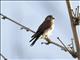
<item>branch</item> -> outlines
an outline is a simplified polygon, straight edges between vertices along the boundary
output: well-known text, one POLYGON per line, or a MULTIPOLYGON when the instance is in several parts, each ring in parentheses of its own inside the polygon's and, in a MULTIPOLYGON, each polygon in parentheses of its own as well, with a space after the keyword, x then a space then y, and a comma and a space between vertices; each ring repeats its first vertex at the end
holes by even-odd
MULTIPOLYGON (((10 18, 9 18, 6 16, 0 13, 1 16, 4 16, 1 18, 5 20, 6 19, 7 19, 12 22, 22 27, 20 28, 22 29, 26 29, 24 30, 29 31, 33 33, 34 33, 36 32, 30 29, 31 28, 26 27, 23 25, 15 21, 10 18)), ((67 51, 64 47, 54 42, 53 42, 48 38, 43 38, 50 42, 49 45, 51 43, 61 48, 61 49, 65 49, 63 50, 67 51)), ((41 44, 47 44, 48 46, 48 43, 41 42, 43 43, 41 44)))
POLYGON ((78 57, 77 53, 73 50, 74 49, 74 47, 71 48, 71 47, 67 48, 66 45, 61 41, 60 38, 58 37, 57 38, 65 48, 74 58, 78 57), (69 48, 70 48, 70 49, 69 48))
MULTIPOLYGON (((47 40, 51 42, 49 44, 54 44, 55 45, 61 48, 62 50, 67 51, 67 49, 61 45, 55 42, 51 41, 51 39, 49 38, 45 38, 43 39, 47 40)), ((41 43, 44 44, 48 45, 48 44, 49 43, 43 42, 41 43)))
MULTIPOLYGON (((65 51, 68 51, 73 57, 73 52, 69 50, 68 49, 68 48, 63 45, 63 46, 55 42, 51 41, 51 39, 49 38, 43 38, 47 41, 49 42, 43 42, 40 44, 47 44, 45 45, 53 44, 59 47, 65 51)), ((29 31, 33 33, 34 33, 36 32, 30 29, 31 28, 26 27, 23 25, 11 19, 4 15, 0 13, 1 16, 4 16, 1 18, 5 20, 6 19, 7 19, 12 22, 22 27, 20 28, 23 29, 27 31, 29 31)))
POLYGON ((27 27, 26 27, 23 25, 11 19, 4 15, 0 13, 1 16, 4 16, 1 18, 5 20, 6 19, 7 19, 20 26, 21 26, 21 29, 25 29, 27 31, 31 31, 32 33, 36 33, 35 32, 27 27))
POLYGON ((6 60, 8 59, 3 55, 0 53, 0 57, 1 55, 3 59, 6 60))
POLYGON ((73 17, 71 9, 72 9, 70 2, 70 0, 66 0, 67 7, 68 9, 68 13, 70 18, 71 26, 72 30, 75 43, 76 49, 77 53, 76 51, 78 60, 80 60, 80 49, 79 44, 78 35, 76 30, 76 26, 78 25, 74 24, 74 22, 73 17))

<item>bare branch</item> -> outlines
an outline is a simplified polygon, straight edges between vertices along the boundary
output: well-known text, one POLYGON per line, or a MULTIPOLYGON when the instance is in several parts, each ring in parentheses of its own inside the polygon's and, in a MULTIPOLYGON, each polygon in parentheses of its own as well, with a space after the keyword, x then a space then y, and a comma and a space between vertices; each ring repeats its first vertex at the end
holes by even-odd
POLYGON ((51 41, 51 39, 49 38, 43 38, 46 40, 50 41, 50 43, 44 42, 40 43, 43 44, 47 44, 45 45, 53 44, 61 48, 62 50, 66 51, 68 50, 59 44, 55 42, 51 41))
POLYGON ((21 29, 25 29, 27 31, 31 31, 32 33, 36 33, 35 32, 27 27, 26 27, 23 25, 11 19, 4 15, 0 13, 1 16, 3 16, 2 20, 3 19, 7 19, 16 24, 22 27, 21 28, 21 29))
MULTIPOLYGON (((36 32, 30 29, 31 28, 26 27, 23 25, 11 19, 4 15, 0 13, 1 16, 3 16, 2 20, 3 19, 7 19, 14 23, 15 23, 20 26, 21 26, 21 29, 26 29, 24 30, 29 31, 33 33, 34 33, 36 32)), ((62 49, 65 49, 63 50, 67 51, 64 47, 54 42, 53 42, 48 38, 43 38, 50 42, 51 43, 44 43, 48 45, 49 44, 54 44, 62 49)), ((44 44, 43 41, 42 44, 44 44)))
POLYGON ((0 56, 5 60, 7 60, 7 58, 3 55, 0 53, 0 56))
MULTIPOLYGON (((78 35, 76 30, 76 26, 79 25, 79 24, 79 20, 77 16, 77 19, 75 19, 78 23, 78 24, 73 24, 75 23, 73 17, 71 10, 72 8, 70 2, 70 0, 66 0, 66 2, 67 6, 70 19, 71 25, 72 30, 75 43, 76 47, 76 51, 78 51, 76 53, 78 60, 80 60, 80 49, 79 44, 78 35)), ((76 12, 75 14, 77 15, 76 12)), ((74 16, 74 18, 75 18, 75 17, 74 16)))
MULTIPOLYGON (((40 44, 47 44, 45 45, 53 44, 59 47, 65 51, 68 51, 73 57, 74 54, 74 52, 69 50, 68 49, 68 48, 57 43, 50 40, 52 39, 48 38, 43 38, 48 42, 43 42, 40 44)), ((31 28, 26 27, 23 25, 11 19, 4 15, 0 13, 1 16, 3 16, 2 20, 3 19, 7 19, 12 22, 22 27, 20 28, 23 29, 27 31, 29 31, 33 33, 34 33, 36 32, 30 29, 31 28)))
POLYGON ((74 58, 78 57, 77 54, 73 49, 73 47, 71 48, 72 47, 67 48, 65 44, 61 41, 59 37, 56 38, 62 43, 62 44, 65 48, 74 58), (69 48, 70 48, 70 49, 69 50, 69 48))

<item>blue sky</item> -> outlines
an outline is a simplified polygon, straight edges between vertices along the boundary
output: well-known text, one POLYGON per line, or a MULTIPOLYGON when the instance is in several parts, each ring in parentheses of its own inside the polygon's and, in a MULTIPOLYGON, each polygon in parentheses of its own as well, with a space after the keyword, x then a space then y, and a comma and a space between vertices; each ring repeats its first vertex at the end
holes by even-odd
MULTIPOLYGON (((60 44, 60 43, 57 39, 57 37, 60 37, 63 42, 67 45, 70 43, 71 43, 71 38, 73 38, 71 29, 70 22, 67 10, 66 2, 64 1, 2 1, 1 4, 1 13, 2 13, 7 16, 20 23, 26 26, 27 27, 31 28, 32 30, 36 31, 39 26, 44 20, 47 15, 53 15, 55 18, 55 26, 54 31, 53 31, 51 36, 49 37, 51 40, 56 42, 60 44)), ((25 30, 20 30, 20 26, 17 25, 12 22, 11 22, 7 20, 1 20, 1 51, 8 59, 13 60, 26 60, 24 59, 31 60, 51 60, 49 59, 58 60, 75 60, 77 59, 73 59, 71 55, 66 52, 63 51, 58 47, 54 45, 48 45, 50 46, 42 45, 41 46, 41 42, 46 40, 42 39, 40 39, 36 42, 35 46, 31 47, 30 46, 29 40, 30 40, 32 35, 34 34, 30 32, 26 32, 25 30)), ((79 1, 75 1, 73 2, 72 3, 74 9, 75 7, 79 5, 79 1)), ((80 37, 80 29, 78 25, 78 34, 80 37)))

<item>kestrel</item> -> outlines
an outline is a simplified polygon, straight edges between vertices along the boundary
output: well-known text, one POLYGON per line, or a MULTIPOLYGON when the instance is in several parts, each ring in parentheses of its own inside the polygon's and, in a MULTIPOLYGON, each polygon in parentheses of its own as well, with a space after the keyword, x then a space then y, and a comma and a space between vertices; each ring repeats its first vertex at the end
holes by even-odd
POLYGON ((31 45, 32 47, 41 35, 44 39, 45 38, 49 37, 49 36, 52 32, 54 28, 54 19, 55 19, 52 15, 48 15, 45 19, 44 21, 39 27, 35 34, 31 36, 33 37, 31 37, 32 39, 28 42, 32 42, 31 45))

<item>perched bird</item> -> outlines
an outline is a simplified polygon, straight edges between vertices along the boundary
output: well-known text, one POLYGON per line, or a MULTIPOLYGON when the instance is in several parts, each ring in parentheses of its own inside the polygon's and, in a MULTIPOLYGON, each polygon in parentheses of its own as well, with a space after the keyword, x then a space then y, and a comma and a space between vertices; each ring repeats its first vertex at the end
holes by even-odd
POLYGON ((31 37, 32 39, 28 42, 32 42, 31 45, 32 47, 41 35, 42 37, 43 38, 48 38, 49 34, 50 35, 54 28, 54 19, 55 19, 52 15, 48 15, 45 19, 44 21, 39 27, 35 34, 31 36, 33 37, 31 37))

